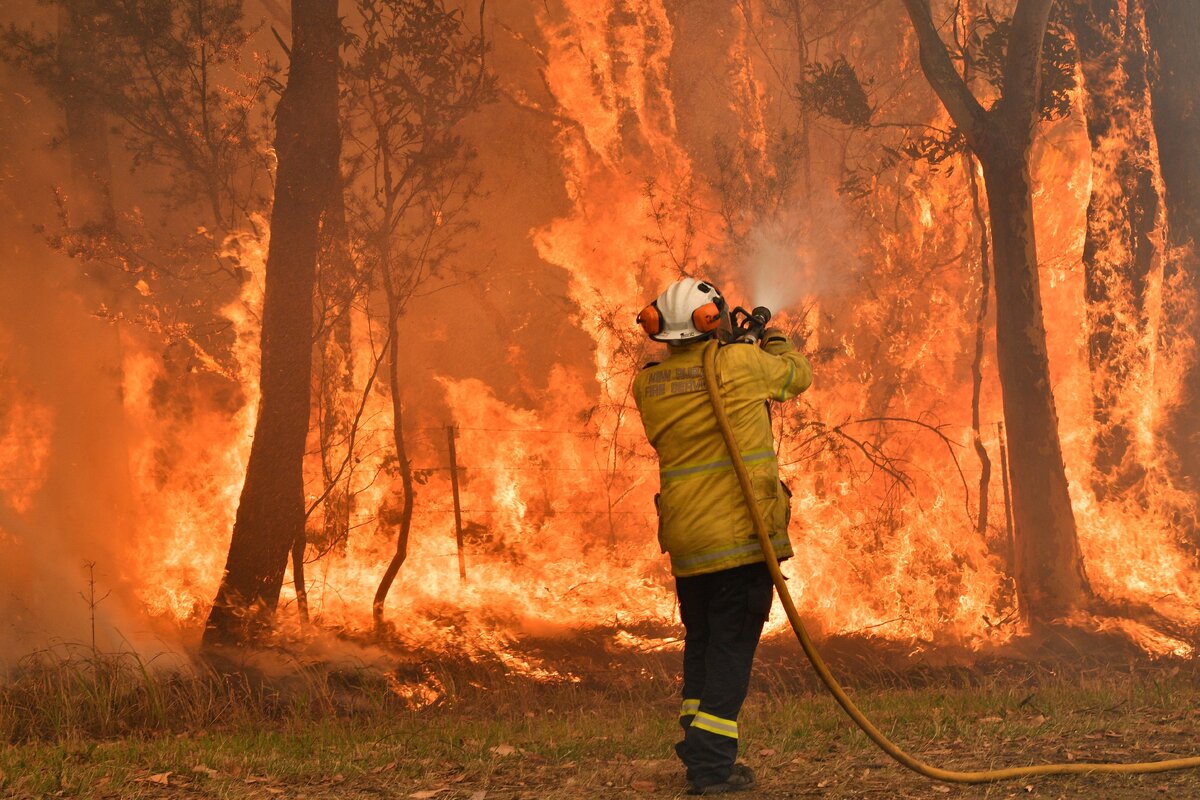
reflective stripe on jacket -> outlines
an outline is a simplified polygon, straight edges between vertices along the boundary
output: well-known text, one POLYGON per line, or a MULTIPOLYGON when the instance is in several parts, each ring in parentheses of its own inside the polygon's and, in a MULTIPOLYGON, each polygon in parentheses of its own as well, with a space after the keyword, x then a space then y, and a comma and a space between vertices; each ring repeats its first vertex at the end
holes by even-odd
MULTIPOLYGON (((634 394, 648 438, 658 455, 660 468, 659 537, 661 548, 670 555, 673 574, 681 577, 718 571, 764 560, 727 448, 718 428, 704 382, 702 353, 707 341, 672 348, 667 360, 643 369, 635 379, 634 394)), ((767 400, 781 401, 797 395, 811 385, 812 366, 785 338, 774 337, 762 348, 747 344, 724 345, 716 354, 718 381, 728 416, 775 548, 781 558, 793 554, 787 535, 790 495, 779 480, 767 400)))

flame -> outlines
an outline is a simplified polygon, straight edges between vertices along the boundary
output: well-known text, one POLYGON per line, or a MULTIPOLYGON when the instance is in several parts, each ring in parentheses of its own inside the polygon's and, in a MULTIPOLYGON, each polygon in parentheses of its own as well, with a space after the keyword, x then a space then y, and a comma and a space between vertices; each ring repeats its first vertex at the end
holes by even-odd
MULTIPOLYGON (((0 399, 0 506, 21 515, 30 510, 36 494, 45 480, 49 462, 54 425, 53 416, 48 408, 38 404, 35 399, 13 386, 16 377, 6 374, 5 365, 0 355, 0 386, 4 387, 0 399)), ((0 353, 10 352, 10 345, 0 332, 0 353)))
MULTIPOLYGON (((657 468, 630 400, 632 378, 653 353, 632 325, 632 314, 680 272, 710 276, 745 306, 774 301, 781 324, 810 334, 817 383, 810 395, 775 415, 782 474, 792 490, 794 560, 785 566, 800 611, 825 635, 853 633, 926 646, 994 647, 1020 634, 1009 571, 997 424, 1003 420, 991 333, 984 353, 981 436, 993 466, 986 531, 977 533, 979 464, 972 449, 970 363, 973 354, 979 268, 965 175, 920 163, 875 175, 861 207, 848 208, 828 175, 803 207, 795 195, 734 221, 748 233, 735 247, 707 161, 713 130, 737 143, 739 180, 750 187, 781 179, 770 152, 782 117, 753 27, 763 20, 731 12, 709 42, 687 41, 687 27, 663 0, 568 0, 532 11, 552 129, 542 144, 560 172, 552 192, 564 200, 524 234, 545 271, 565 274, 572 323, 593 346, 588 353, 550 368, 540 389, 478 377, 456 362, 436 371, 427 396, 406 396, 406 437, 418 484, 408 556, 384 610, 402 644, 496 657, 509 669, 543 680, 574 681, 579 677, 516 649, 516 642, 604 629, 615 647, 644 648, 677 644, 673 585, 654 537, 657 468), (723 61, 711 79, 721 90, 685 118, 675 59, 697 51, 723 61), (451 492, 455 476, 461 492, 463 578, 451 492), (449 463, 446 424, 456 430, 457 464, 449 463)), ((1180 624, 1196 625, 1200 592, 1193 561, 1176 540, 1169 520, 1193 512, 1194 498, 1171 486, 1155 442, 1161 411, 1179 395, 1178 376, 1192 351, 1179 337, 1160 347, 1163 309, 1182 289, 1151 274, 1145 324, 1129 319, 1129 297, 1113 287, 1113 312, 1123 327, 1141 330, 1122 353, 1127 378, 1116 413, 1138 434, 1133 454, 1148 475, 1139 497, 1098 497, 1091 484, 1096 434, 1081 262, 1086 209, 1100 176, 1078 113, 1041 131, 1035 154, 1037 236, 1054 387, 1080 542, 1089 579, 1102 599, 1151 607, 1180 624)), ((232 329, 232 372, 217 376, 209 363, 193 370, 151 335, 125 332, 124 397, 139 518, 127 544, 129 578, 147 615, 193 630, 216 593, 244 475, 258 400, 258 342, 267 241, 247 231, 228 239, 225 252, 247 275, 238 298, 220 310, 232 329)), ((307 600, 317 624, 366 635, 379 577, 395 550, 392 405, 384 379, 366 394, 346 484, 353 499, 348 539, 309 557, 307 600)), ((54 420, 0 363, 1 508, 22 515, 36 500, 49 461, 54 420)), ((349 314, 355 388, 363 391, 379 354, 378 324, 367 296, 349 314)), ((1129 620, 1081 617, 1070 622, 1096 631, 1120 630, 1154 655, 1191 655, 1185 641, 1129 620)), ((431 674, 391 689, 416 706, 435 702, 444 689, 431 674)), ((532 344, 513 340, 498 359, 518 373, 528 367, 532 344)), ((324 488, 317 455, 305 467, 310 502, 324 488)), ((918 107, 902 93, 877 113, 918 107)), ((286 584, 282 615, 291 619, 296 592, 286 584)), ((449 339, 445 320, 434 321, 432 339, 449 339)), ((1130 256, 1118 247, 1103 256, 1116 264, 1130 256)), ((902 61, 910 66, 916 43, 905 41, 902 61)))
MULTIPOLYGON (((248 233, 230 238, 225 251, 247 272, 239 297, 220 311, 233 327, 238 392, 211 396, 219 381, 192 383, 157 357, 129 342, 124 372, 126 411, 139 445, 131 453, 131 471, 141 492, 137 558, 139 595, 150 614, 180 621, 202 621, 224 568, 225 558, 221 546, 232 527, 252 440, 258 396, 259 356, 258 346, 267 242, 248 233)), ((261 219, 256 229, 268 230, 261 219)))

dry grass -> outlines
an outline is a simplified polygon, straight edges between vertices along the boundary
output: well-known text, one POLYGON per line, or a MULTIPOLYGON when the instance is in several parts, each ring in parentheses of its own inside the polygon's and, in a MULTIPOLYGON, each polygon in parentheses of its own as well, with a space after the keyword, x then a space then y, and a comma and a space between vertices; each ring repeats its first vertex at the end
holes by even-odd
MULTIPOLYGON (((209 798, 402 798, 563 800, 594 797, 678 797, 683 791, 681 772, 670 756, 677 702, 673 653, 615 657, 577 656, 574 682, 541 682, 505 673, 498 664, 410 662, 393 670, 292 661, 285 669, 162 671, 151 668, 130 655, 102 656, 76 651, 29 659, 0 689, 0 797, 209 798), (409 691, 416 685, 439 686, 437 699, 409 691)), ((1138 760, 1186 754, 1200 742, 1200 682, 1191 671, 1142 664, 1135 669, 1097 665, 1068 672, 1007 664, 1003 669, 916 671, 906 688, 903 673, 882 670, 853 693, 889 735, 932 762, 956 768, 1067 760, 1138 760)), ((1133 778, 1042 779, 1028 784, 969 787, 935 785, 892 764, 847 723, 831 700, 815 690, 794 657, 777 658, 767 651, 743 716, 743 756, 759 773, 762 787, 747 798, 1055 797, 1134 798, 1200 796, 1200 774, 1182 773, 1133 778)))

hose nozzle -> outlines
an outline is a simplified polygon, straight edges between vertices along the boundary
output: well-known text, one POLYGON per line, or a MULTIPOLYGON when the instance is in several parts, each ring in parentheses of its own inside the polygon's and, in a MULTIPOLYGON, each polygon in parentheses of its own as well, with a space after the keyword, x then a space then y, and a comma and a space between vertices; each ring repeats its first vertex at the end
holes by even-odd
POLYGON ((756 343, 762 338, 765 328, 772 316, 772 312, 766 306, 759 306, 748 312, 743 308, 739 307, 733 310, 732 318, 735 324, 734 333, 734 341, 748 343, 756 343))

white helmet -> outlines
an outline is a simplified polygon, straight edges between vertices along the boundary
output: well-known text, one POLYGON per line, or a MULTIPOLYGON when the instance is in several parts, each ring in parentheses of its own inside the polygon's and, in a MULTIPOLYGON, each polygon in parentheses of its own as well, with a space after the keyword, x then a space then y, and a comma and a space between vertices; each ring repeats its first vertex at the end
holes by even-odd
POLYGON ((726 307, 725 300, 715 288, 707 283, 690 277, 680 279, 673 283, 637 316, 637 321, 653 340, 670 343, 684 343, 710 337, 720 326, 723 313, 726 307))

